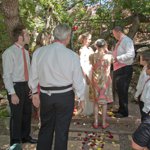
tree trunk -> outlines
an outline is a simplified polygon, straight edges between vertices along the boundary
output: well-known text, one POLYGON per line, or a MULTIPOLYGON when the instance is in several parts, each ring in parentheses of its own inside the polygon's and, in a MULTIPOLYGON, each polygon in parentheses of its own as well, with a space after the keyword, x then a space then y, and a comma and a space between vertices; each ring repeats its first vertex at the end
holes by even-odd
MULTIPOLYGON (((6 27, 8 35, 9 35, 10 43, 8 41, 9 45, 11 43, 13 43, 13 39, 12 32, 14 28, 17 24, 21 23, 19 16, 19 4, 18 0, 4 0, 0 1, 0 12, 3 13, 4 19, 4 20, 6 27)), ((0 58, 0 89, 1 89, 3 85, 2 82, 3 84, 2 79, 2 67, 1 65, 2 63, 0 58)))
POLYGON ((140 25, 140 21, 138 15, 134 17, 133 20, 132 26, 130 27, 128 35, 131 39, 133 39, 138 30, 138 29, 140 25))
POLYGON ((12 32, 15 26, 21 22, 19 16, 19 1, 17 0, 2 0, 1 6, 0 9, 4 16, 4 19, 6 26, 8 34, 10 37, 11 42, 13 42, 12 32))

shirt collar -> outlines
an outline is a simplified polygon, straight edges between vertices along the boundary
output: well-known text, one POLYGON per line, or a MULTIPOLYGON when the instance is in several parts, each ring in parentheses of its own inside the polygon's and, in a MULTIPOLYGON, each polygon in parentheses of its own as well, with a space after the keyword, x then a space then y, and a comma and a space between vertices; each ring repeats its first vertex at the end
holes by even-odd
POLYGON ((20 45, 21 44, 15 43, 16 46, 21 49, 24 47, 20 45))
POLYGON ((64 47, 66 47, 63 42, 55 41, 54 40, 54 44, 60 45, 64 47))
POLYGON ((123 39, 126 35, 123 34, 120 38, 119 41, 123 39))

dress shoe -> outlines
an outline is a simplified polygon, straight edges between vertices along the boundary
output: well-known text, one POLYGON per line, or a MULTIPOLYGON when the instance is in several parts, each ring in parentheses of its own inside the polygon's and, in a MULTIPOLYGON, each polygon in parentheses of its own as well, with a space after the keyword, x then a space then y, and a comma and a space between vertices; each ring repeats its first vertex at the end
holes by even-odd
POLYGON ((26 138, 28 139, 24 138, 22 139, 22 143, 27 143, 36 144, 37 143, 37 139, 34 139, 32 137, 26 138))
POLYGON ((93 123, 92 126, 94 129, 98 129, 101 125, 100 123, 97 124, 93 123))
POLYGON ((120 113, 116 113, 114 116, 114 117, 119 118, 129 117, 127 116, 129 115, 124 115, 120 113))
POLYGON ((120 110, 118 109, 114 110, 111 112, 115 114, 117 113, 120 113, 120 110))
POLYGON ((12 145, 11 146, 9 149, 10 150, 22 150, 22 147, 20 143, 16 143, 12 145))
POLYGON ((113 110, 112 113, 115 114, 120 112, 117 110, 113 110))

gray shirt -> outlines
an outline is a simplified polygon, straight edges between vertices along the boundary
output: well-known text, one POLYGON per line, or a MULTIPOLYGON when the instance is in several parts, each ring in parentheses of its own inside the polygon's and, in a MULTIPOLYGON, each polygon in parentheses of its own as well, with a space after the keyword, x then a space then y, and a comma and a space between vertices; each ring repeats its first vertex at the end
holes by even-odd
MULTIPOLYGON (((40 48, 35 51, 33 55, 30 73, 29 80, 29 86, 32 90, 33 93, 37 91, 37 87, 39 82, 40 86, 47 87, 54 87, 52 86, 58 87, 65 86, 71 84, 72 84, 78 97, 82 100, 84 100, 84 95, 85 85, 82 71, 79 58, 77 54, 71 50, 67 48, 62 44, 58 42, 54 43, 40 48)), ((67 90, 63 90, 61 91, 51 91, 51 93, 65 92, 67 90)))
POLYGON ((147 67, 143 67, 143 69, 140 75, 136 88, 137 92, 136 90, 135 97, 138 98, 142 93, 142 91, 144 87, 145 83, 149 77, 150 76, 146 74, 146 71, 147 67))
MULTIPOLYGON (((13 45, 7 49, 5 51, 2 55, 3 74, 3 78, 5 86, 9 94, 14 94, 15 92, 14 87, 14 83, 12 82, 23 82, 25 81, 24 74, 24 61, 22 51, 22 46, 14 44, 15 45, 13 45)), ((25 52, 27 63, 28 69, 29 71, 30 65, 30 59, 29 54, 27 50, 25 50, 25 52)))
POLYGON ((123 36, 120 44, 117 49, 117 59, 119 62, 127 65, 131 65, 133 63, 135 55, 134 45, 132 40, 127 36, 123 36))

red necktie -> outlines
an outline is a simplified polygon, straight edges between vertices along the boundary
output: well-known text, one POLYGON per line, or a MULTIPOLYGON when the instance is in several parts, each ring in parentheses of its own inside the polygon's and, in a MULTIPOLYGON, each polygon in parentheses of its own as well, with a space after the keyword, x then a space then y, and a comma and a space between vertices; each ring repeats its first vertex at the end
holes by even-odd
POLYGON ((24 63, 24 75, 25 81, 28 81, 29 77, 28 72, 27 60, 26 59, 25 50, 26 49, 22 48, 23 59, 24 63))

